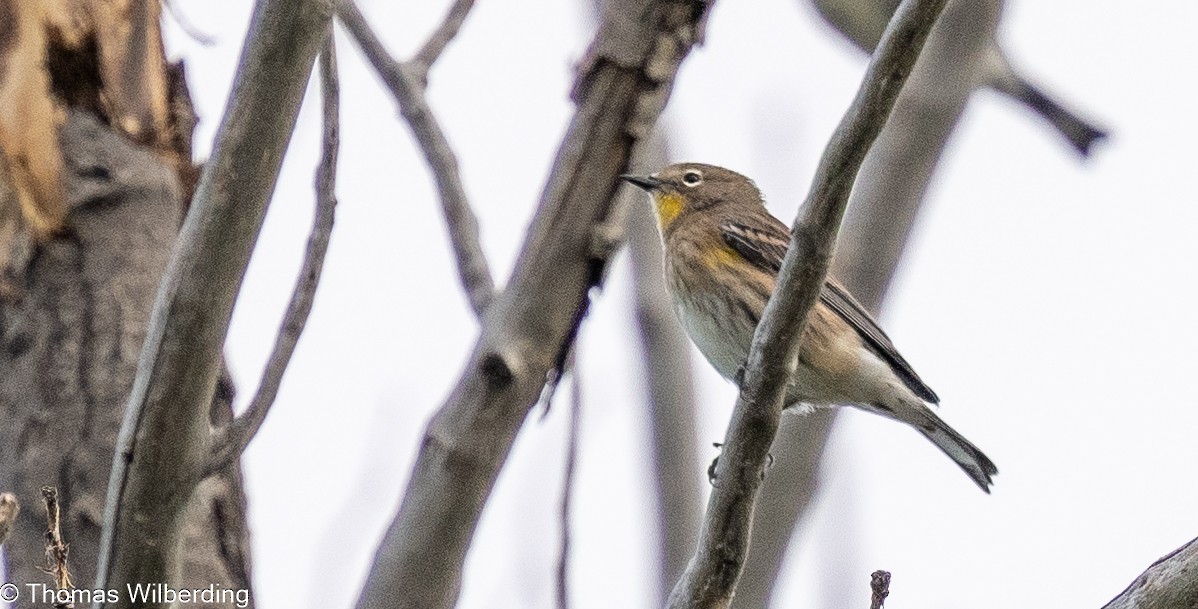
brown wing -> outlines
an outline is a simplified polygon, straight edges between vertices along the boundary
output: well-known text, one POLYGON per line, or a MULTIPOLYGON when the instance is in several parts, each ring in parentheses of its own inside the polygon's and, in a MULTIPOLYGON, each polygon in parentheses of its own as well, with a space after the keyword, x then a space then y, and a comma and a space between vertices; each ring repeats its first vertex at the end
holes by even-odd
MULTIPOLYGON (((922 399, 932 403, 939 403, 939 398, 920 378, 911 366, 899 353, 889 338, 865 308, 843 287, 829 277, 821 292, 820 299, 823 304, 835 312, 858 333, 870 350, 887 362, 908 388, 922 399)), ((726 244, 752 264, 773 274, 777 274, 789 245, 789 234, 779 222, 777 226, 753 227, 737 223, 721 225, 722 236, 726 244)))

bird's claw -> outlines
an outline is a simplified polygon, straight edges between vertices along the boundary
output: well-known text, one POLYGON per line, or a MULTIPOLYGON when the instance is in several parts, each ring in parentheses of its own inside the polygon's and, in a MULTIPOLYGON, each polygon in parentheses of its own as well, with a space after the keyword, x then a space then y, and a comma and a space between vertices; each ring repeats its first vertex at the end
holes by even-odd
MULTIPOLYGON (((717 469, 720 458, 718 454, 712 461, 707 470, 709 484, 714 486, 717 475, 717 469)), ((717 442, 712 445, 718 449, 722 449, 722 444, 717 442)))

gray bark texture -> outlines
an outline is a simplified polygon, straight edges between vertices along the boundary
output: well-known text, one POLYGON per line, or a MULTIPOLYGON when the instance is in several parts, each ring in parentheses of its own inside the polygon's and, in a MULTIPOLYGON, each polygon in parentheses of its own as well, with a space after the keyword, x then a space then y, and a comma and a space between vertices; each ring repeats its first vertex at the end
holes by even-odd
POLYGON ((1155 562, 1114 599, 1105 605, 1102 609, 1193 609, 1198 607, 1198 537, 1155 562))
MULTIPOLYGON (((40 489, 45 485, 57 486, 62 507, 62 533, 70 548, 69 563, 76 585, 90 588, 95 576, 105 498, 116 439, 157 289, 177 234, 183 207, 175 174, 157 155, 115 134, 88 115, 72 112, 59 135, 68 167, 67 188, 70 213, 66 232, 37 249, 26 271, 22 295, 0 304, 0 488, 12 491, 24 506, 6 545, 9 579, 20 584, 52 581, 43 571, 46 524, 40 489)), ((206 480, 189 499, 182 515, 183 557, 181 582, 201 588, 213 583, 233 588, 249 588, 249 563, 244 498, 239 467, 235 465, 206 480)), ((224 381, 212 407, 213 422, 231 418, 232 387, 224 381)), ((16 607, 34 607, 23 596, 16 607)))

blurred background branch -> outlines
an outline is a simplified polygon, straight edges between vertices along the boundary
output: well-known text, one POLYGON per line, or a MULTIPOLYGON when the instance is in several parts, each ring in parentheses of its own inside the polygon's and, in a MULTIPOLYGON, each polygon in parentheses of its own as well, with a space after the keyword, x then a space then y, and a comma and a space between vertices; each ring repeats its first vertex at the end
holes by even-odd
MULTIPOLYGON (((1082 156, 1088 156, 1096 143, 1107 137, 1106 131, 1092 124, 1046 93, 1017 70, 1010 62, 998 41, 996 29, 990 28, 986 49, 975 58, 974 69, 966 75, 974 86, 988 87, 1026 106, 1044 119, 1082 156)), ((898 5, 898 0, 811 0, 815 7, 826 20, 856 46, 867 53, 873 51, 890 16, 898 5)), ((1001 12, 1003 0, 989 0, 989 12, 1001 12)))
MULTIPOLYGON (((628 234, 634 289, 632 302, 641 346, 641 364, 646 384, 649 409, 659 562, 658 593, 662 602, 685 568, 697 542, 702 495, 702 467, 698 451, 694 381, 691 369, 689 339, 683 334, 664 284, 661 242, 650 208, 644 202, 643 193, 625 188, 621 194, 628 210, 628 234)), ((650 174, 669 163, 668 145, 664 136, 658 133, 643 147, 630 168, 632 173, 650 174)))

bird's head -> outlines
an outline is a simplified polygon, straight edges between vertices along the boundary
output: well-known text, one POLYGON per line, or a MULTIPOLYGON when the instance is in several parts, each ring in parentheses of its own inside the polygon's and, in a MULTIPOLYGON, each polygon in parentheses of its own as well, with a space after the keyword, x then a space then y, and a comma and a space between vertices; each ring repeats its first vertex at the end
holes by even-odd
POLYGON ((648 176, 622 175, 621 179, 649 192, 659 226, 663 233, 673 225, 693 212, 723 204, 760 208, 764 205, 761 193, 753 181, 741 174, 718 166, 695 163, 678 163, 666 167, 648 176))

